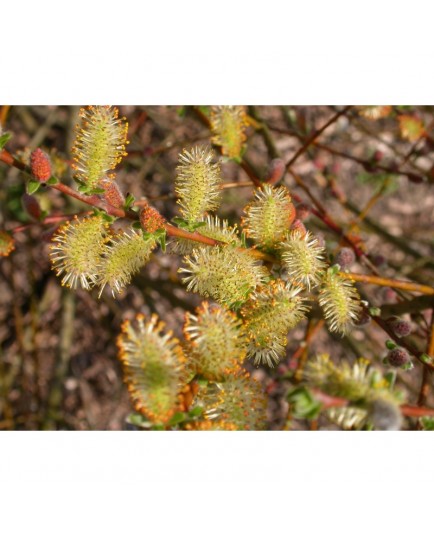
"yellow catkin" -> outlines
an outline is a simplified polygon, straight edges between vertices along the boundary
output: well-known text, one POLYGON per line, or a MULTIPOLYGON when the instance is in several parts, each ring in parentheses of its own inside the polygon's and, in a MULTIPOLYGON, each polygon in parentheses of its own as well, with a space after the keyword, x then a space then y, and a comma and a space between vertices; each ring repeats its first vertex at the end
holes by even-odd
POLYGON ((144 315, 138 314, 134 323, 126 320, 122 326, 122 331, 117 340, 119 351, 119 358, 123 364, 125 381, 135 408, 139 412, 155 423, 166 423, 178 408, 179 396, 182 388, 183 370, 185 359, 178 340, 172 336, 171 332, 164 333, 164 324, 158 321, 158 317, 153 314, 149 321, 145 321, 144 315))
POLYGON ((127 142, 128 124, 124 118, 119 118, 119 109, 109 106, 90 106, 79 111, 80 122, 76 128, 76 138, 72 150, 74 161, 72 166, 75 171, 75 177, 90 188, 98 187, 101 180, 111 180, 114 176, 108 172, 114 170, 126 154, 125 149, 127 142))
POLYGON ((241 157, 246 139, 245 131, 248 123, 246 114, 243 106, 214 106, 211 111, 211 118, 210 120, 213 137, 211 142, 221 147, 222 154, 230 158, 239 159, 241 157))

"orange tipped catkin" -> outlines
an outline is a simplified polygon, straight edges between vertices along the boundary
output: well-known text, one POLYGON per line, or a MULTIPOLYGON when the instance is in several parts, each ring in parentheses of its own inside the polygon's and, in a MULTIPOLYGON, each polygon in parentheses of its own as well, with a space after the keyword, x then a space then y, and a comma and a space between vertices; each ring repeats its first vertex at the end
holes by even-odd
POLYGON ((47 154, 38 148, 32 152, 30 159, 30 164, 32 176, 35 180, 42 182, 46 182, 50 179, 51 175, 51 165, 50 160, 47 154))

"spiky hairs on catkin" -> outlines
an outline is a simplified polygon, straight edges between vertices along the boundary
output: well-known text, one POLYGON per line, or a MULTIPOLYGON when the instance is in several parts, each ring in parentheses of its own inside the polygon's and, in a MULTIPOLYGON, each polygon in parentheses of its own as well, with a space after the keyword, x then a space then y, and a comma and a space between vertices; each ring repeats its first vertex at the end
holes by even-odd
POLYGON ((362 311, 362 307, 359 295, 353 283, 340 277, 333 269, 329 269, 326 273, 323 280, 319 298, 319 302, 324 312, 330 331, 341 333, 342 335, 346 334, 358 319, 362 311))
POLYGON ((305 301, 299 294, 302 289, 285 282, 281 280, 271 282, 266 286, 253 293, 241 310, 245 328, 249 339, 248 357, 254 360, 254 365, 266 364, 272 368, 285 354, 287 333, 303 319, 308 309, 304 302, 305 301))
POLYGON ((295 208, 291 201, 291 197, 285 185, 277 188, 269 185, 265 185, 255 192, 255 199, 245 209, 246 216, 243 220, 243 225, 245 229, 247 236, 251 238, 259 245, 267 249, 271 249, 284 239, 295 217, 295 208))
POLYGON ((182 279, 187 286, 187 290, 196 292, 205 297, 210 297, 229 307, 235 307, 244 302, 253 290, 267 278, 267 270, 254 258, 246 251, 242 251, 232 246, 228 246, 202 247, 193 250, 191 256, 184 257, 184 263, 179 272, 188 275, 182 279))
POLYGON ((213 163, 214 153, 210 148, 196 146, 189 151, 185 148, 179 156, 179 164, 177 167, 177 176, 175 182, 175 190, 178 197, 177 203, 180 205, 180 212, 187 221, 194 222, 198 221, 203 217, 206 212, 213 211, 219 207, 221 194, 221 185, 222 179, 220 173, 220 167, 218 163, 213 163))
POLYGON ((110 180, 114 177, 108 173, 115 168, 126 154, 125 150, 128 125, 124 118, 118 119, 118 109, 110 106, 90 106, 79 111, 80 122, 77 126, 77 133, 72 152, 74 156, 74 162, 72 166, 75 171, 75 177, 90 188, 96 188, 102 179, 110 180))
POLYGON ((158 317, 154 314, 147 323, 143 315, 137 315, 134 325, 129 321, 123 322, 122 331, 117 340, 119 351, 119 356, 124 368, 124 378, 136 410, 140 412, 155 423, 166 423, 177 409, 183 376, 184 357, 177 339, 172 337, 172 332, 162 333, 164 326, 163 322, 158 322, 158 317))
POLYGON ((286 239, 281 243, 282 253, 282 262, 287 271, 289 276, 296 282, 305 285, 309 290, 311 286, 316 286, 320 281, 326 267, 324 260, 325 256, 325 249, 321 246, 316 238, 308 231, 304 233, 299 230, 289 231, 286 239))
POLYGON ((79 283, 83 289, 90 290, 97 282, 100 258, 106 239, 107 225, 99 214, 98 216, 79 219, 76 215, 73 220, 62 225, 53 237, 50 255, 52 266, 58 277, 63 274, 62 285, 76 289, 79 283))
POLYGON ((104 246, 101 259, 98 265, 98 274, 96 283, 101 289, 99 295, 101 296, 102 292, 106 285, 110 286, 114 297, 116 292, 121 293, 126 286, 130 283, 132 276, 138 272, 148 261, 153 250, 156 246, 156 242, 152 237, 145 240, 141 232, 137 232, 131 228, 131 230, 117 234, 111 237, 109 242, 104 246))
POLYGON ((212 142, 221 147, 222 154, 231 158, 240 159, 246 139, 245 131, 247 124, 247 116, 243 106, 213 106, 211 113, 211 128, 213 135, 212 142))
POLYGON ((251 377, 246 371, 241 370, 236 373, 230 375, 222 382, 211 384, 201 389, 195 401, 195 405, 203 407, 205 418, 213 422, 215 427, 221 429, 248 430, 263 430, 266 426, 266 419, 267 399, 259 382, 251 377))
POLYGON ((225 376, 239 369, 246 355, 247 340, 242 329, 242 324, 233 312, 217 306, 212 306, 204 301, 196 311, 196 315, 187 312, 184 330, 185 336, 189 343, 194 367, 201 375, 210 380, 220 380, 225 376))
POLYGON ((392 389, 389 382, 383 377, 379 371, 371 368, 369 362, 364 359, 358 359, 353 365, 343 362, 338 366, 331 360, 329 355, 323 354, 308 362, 305 372, 305 377, 309 386, 317 387, 327 395, 345 398, 350 405, 345 408, 340 408, 327 413, 332 420, 345 428, 352 426, 356 428, 360 428, 368 423, 376 429, 394 429, 400 419, 399 406, 402 394, 392 389), (348 411, 354 406, 354 411, 348 411))

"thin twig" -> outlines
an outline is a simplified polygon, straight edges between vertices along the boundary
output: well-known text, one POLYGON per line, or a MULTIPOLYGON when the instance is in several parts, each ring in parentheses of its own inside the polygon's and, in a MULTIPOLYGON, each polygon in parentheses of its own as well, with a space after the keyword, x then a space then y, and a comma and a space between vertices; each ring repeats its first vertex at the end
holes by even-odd
POLYGON ((351 106, 346 106, 345 108, 337 113, 328 121, 320 128, 311 134, 306 140, 301 147, 286 164, 286 168, 289 172, 290 169, 296 161, 309 147, 327 128, 338 120, 341 116, 346 114, 350 110, 351 106))
POLYGON ((361 282, 380 286, 384 286, 401 289, 406 291, 417 292, 428 295, 434 295, 434 288, 428 286, 415 283, 408 281, 399 280, 371 275, 344 272, 340 272, 340 277, 354 281, 361 282))

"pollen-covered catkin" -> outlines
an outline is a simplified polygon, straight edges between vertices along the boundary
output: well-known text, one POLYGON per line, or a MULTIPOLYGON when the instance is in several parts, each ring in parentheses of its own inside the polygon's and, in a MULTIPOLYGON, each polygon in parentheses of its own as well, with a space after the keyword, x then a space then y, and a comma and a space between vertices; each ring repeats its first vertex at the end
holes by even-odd
POLYGON ((246 300, 250 293, 267 278, 268 272, 249 252, 240 250, 235 247, 229 246, 201 247, 193 250, 191 256, 186 256, 179 272, 186 275, 182 280, 187 286, 187 290, 196 292, 205 297, 211 297, 220 303, 229 307, 237 307, 246 300))
POLYGON ((119 356, 124 368, 124 378, 136 410, 143 414, 152 421, 158 423, 166 423, 177 409, 182 384, 185 359, 178 340, 172 336, 171 332, 163 333, 164 324, 158 321, 158 317, 154 314, 149 321, 145 322, 145 316, 138 314, 135 322, 125 321, 122 326, 122 331, 117 340, 119 351, 119 356))
POLYGON ((74 162, 72 166, 75 171, 75 177, 89 188, 96 188, 102 179, 109 180, 114 176, 108 173, 115 168, 126 154, 127 136, 128 124, 125 119, 118 117, 118 109, 110 106, 90 106, 81 109, 79 114, 80 122, 77 126, 77 133, 72 152, 74 156, 74 162))
POLYGON ((267 249, 272 249, 280 243, 284 239, 295 217, 295 208, 291 201, 291 197, 286 187, 282 186, 277 188, 269 185, 265 185, 260 189, 256 190, 255 194, 255 198, 245 209, 246 215, 243 220, 243 226, 248 237, 252 238, 258 245, 267 249))
POLYGON ((211 111, 211 119, 210 119, 212 134, 213 132, 212 142, 221 147, 222 154, 230 158, 239 159, 243 151, 246 138, 245 132, 247 124, 247 116, 243 106, 232 106, 214 106, 211 111))
POLYGON ((239 369, 242 362, 246 356, 247 340, 240 321, 233 312, 218 306, 212 306, 207 302, 203 302, 197 309, 195 315, 187 312, 184 330, 186 339, 189 343, 191 359, 195 370, 209 380, 221 380, 225 376, 239 369))
POLYGON ((97 277, 96 283, 100 288, 99 297, 107 284, 110 286, 114 297, 116 293, 121 293, 126 286, 131 282, 132 276, 138 272, 148 261, 154 248, 156 247, 156 241, 152 237, 145 239, 141 233, 133 229, 116 234, 111 237, 108 243, 104 245, 101 258, 98 264, 97 277))
POLYGON ((179 164, 177 167, 177 176, 175 182, 175 190, 178 197, 177 203, 180 205, 180 212, 187 221, 192 222, 197 222, 204 216, 206 212, 213 211, 219 207, 221 194, 221 186, 222 180, 220 172, 220 164, 213 162, 214 154, 210 148, 195 146, 189 151, 185 148, 179 156, 179 164))
POLYGON ((62 285, 76 289, 79 283, 82 288, 88 290, 96 284, 98 275, 98 268, 103 247, 107 239, 106 235, 108 226, 100 215, 79 219, 76 215, 73 220, 61 226, 52 239, 50 256, 53 269, 59 277, 63 274, 62 285))
POLYGON ((297 283, 303 284, 309 289, 319 284, 326 267, 325 260, 325 248, 320 245, 318 239, 313 237, 309 231, 303 232, 297 229, 289 232, 286 239, 281 243, 283 264, 287 271, 289 276, 297 283))
POLYGON ((254 360, 255 365, 265 364, 271 367, 275 366, 285 354, 288 331, 294 327, 304 318, 308 308, 305 304, 305 299, 299 295, 303 288, 293 286, 280 280, 273 280, 267 285, 254 292, 249 300, 243 307, 241 311, 249 341, 248 352, 248 357, 254 360))
POLYGON ((362 308, 360 297, 352 281, 346 280, 341 277, 330 268, 323 279, 319 298, 319 302, 324 312, 330 331, 345 334, 354 326, 361 314, 362 308))
POLYGON ((253 430, 263 430, 266 426, 267 399, 259 382, 242 369, 236 373, 230 375, 222 382, 208 385, 206 389, 200 390, 194 404, 203 408, 205 418, 213 423, 216 429, 253 430))

